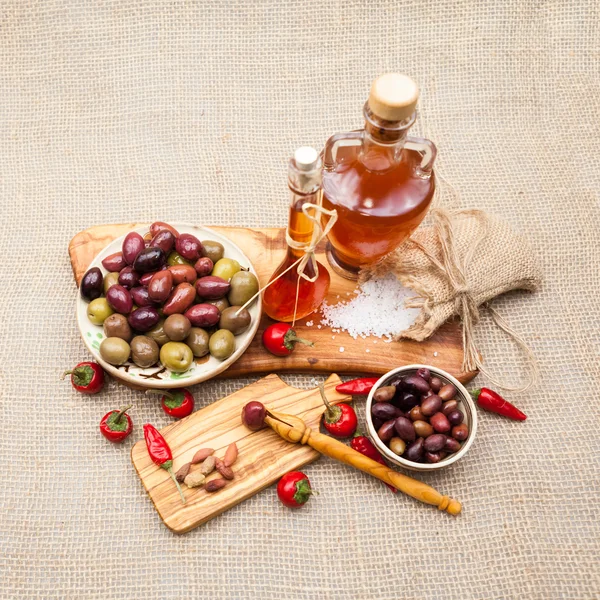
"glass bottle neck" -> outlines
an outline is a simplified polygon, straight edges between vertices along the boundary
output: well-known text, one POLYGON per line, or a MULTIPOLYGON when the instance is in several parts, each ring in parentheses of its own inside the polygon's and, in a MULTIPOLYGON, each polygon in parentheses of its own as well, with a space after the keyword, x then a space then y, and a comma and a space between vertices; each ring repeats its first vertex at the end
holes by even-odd
MULTIPOLYGON (((288 231, 289 236, 292 240, 301 244, 307 244, 311 242, 315 226, 314 222, 305 215, 302 209, 304 203, 319 204, 320 200, 320 189, 312 193, 302 193, 290 187, 290 201, 288 231)), ((288 255, 297 258, 301 257, 305 251, 295 249, 288 246, 288 255)), ((309 209, 309 214, 314 217, 314 209, 309 209)))

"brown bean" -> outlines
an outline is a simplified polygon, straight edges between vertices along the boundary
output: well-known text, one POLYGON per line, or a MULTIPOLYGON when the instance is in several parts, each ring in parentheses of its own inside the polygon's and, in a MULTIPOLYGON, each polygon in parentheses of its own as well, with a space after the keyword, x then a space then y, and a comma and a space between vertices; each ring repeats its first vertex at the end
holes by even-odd
POLYGON ((166 316, 173 314, 182 314, 188 309, 195 299, 195 289, 190 283, 181 283, 174 288, 163 307, 163 312, 166 316))
POLYGON ((442 399, 437 395, 432 395, 425 399, 421 404, 421 411, 424 416, 429 417, 439 411, 442 405, 442 399))
POLYGON ((404 453, 406 446, 405 441, 398 437, 393 437, 390 441, 389 445, 391 450, 400 457, 404 453))
POLYGON ((199 487, 205 483, 205 476, 198 471, 187 474, 184 480, 185 485, 191 488, 199 487))
POLYGON ((424 447, 425 451, 430 452, 437 452, 441 450, 445 447, 446 437, 445 435, 437 433, 429 436, 424 440, 424 447))
POLYGON ((452 384, 446 384, 439 390, 438 394, 443 401, 447 401, 452 399, 456 396, 457 392, 456 387, 452 384))
POLYGON ((443 386, 444 384, 441 378, 437 377, 438 376, 433 376, 430 381, 429 383, 432 390, 437 393, 443 386))
POLYGON ((233 443, 228 446, 224 456, 223 463, 228 467, 232 466, 236 462, 238 455, 238 448, 236 444, 237 443, 233 443))
POLYGON ((409 417, 413 422, 418 421, 423 421, 427 418, 422 414, 421 407, 419 406, 415 406, 410 410, 409 415, 409 417))
POLYGON ((393 399, 397 389, 393 386, 389 385, 382 387, 378 388, 375 392, 373 398, 375 402, 388 402, 393 399))
POLYGON ((189 473, 192 463, 186 463, 177 471, 175 475, 176 479, 179 483, 183 482, 186 477, 189 473))
POLYGON ((173 278, 172 273, 168 270, 163 270, 155 273, 148 284, 148 296, 150 300, 159 303, 165 302, 170 295, 173 284, 173 278))
POLYGON ((439 412, 430 417, 430 423, 434 430, 438 433, 446 433, 451 430, 451 425, 446 416, 443 413, 439 412))
POLYGON ((212 493, 217 491, 223 488, 227 483, 228 482, 224 479, 214 479, 206 483, 206 484, 205 488, 207 492, 212 493))
POLYGON ((430 388, 429 383, 425 379, 415 374, 407 376, 404 381, 404 386, 412 389, 417 392, 421 394, 425 394, 430 388))
POLYGON ((233 480, 234 476, 232 469, 224 464, 223 460, 216 458, 215 466, 217 470, 221 475, 223 477, 228 480, 233 480))
POLYGON ((204 448, 197 451, 192 459, 191 464, 198 464, 204 461, 206 458, 214 453, 214 449, 210 448, 204 448))
POLYGON ((381 426, 377 432, 378 435, 381 440, 386 443, 390 441, 394 437, 395 431, 394 427, 395 419, 387 421, 381 426))
POLYGON ((415 440, 416 436, 415 429, 412 422, 407 418, 403 416, 398 416, 394 423, 394 427, 398 436, 399 437, 406 442, 411 442, 415 440))
POLYGON ((196 282, 197 276, 196 272, 193 266, 186 264, 179 265, 174 265, 167 268, 172 274, 173 280, 173 284, 176 285, 186 282, 192 284, 196 282))
POLYGON ((419 437, 425 438, 433 434, 434 434, 434 430, 432 426, 428 422, 421 420, 416 420, 413 424, 416 434, 419 437))
POLYGON ((216 458, 212 455, 206 457, 200 466, 199 471, 205 476, 207 476, 214 471, 216 464, 216 458))
POLYGON ((445 451, 451 453, 457 452, 461 447, 461 445, 459 441, 451 437, 447 436, 444 448, 445 451))
POLYGON ((458 441, 462 441, 466 440, 469 434, 469 430, 466 424, 462 423, 453 427, 451 433, 452 437, 458 441))
POLYGON ((441 412, 447 416, 451 412, 458 409, 458 401, 455 399, 443 403, 442 407, 441 412))
POLYGON ((455 411, 452 411, 446 415, 449 421, 453 426, 458 425, 459 425, 463 422, 464 418, 464 416, 462 412, 458 410, 453 410, 455 411))
POLYGON ((424 442, 423 438, 418 437, 415 441, 408 445, 404 453, 403 457, 411 461, 416 462, 420 462, 423 456, 423 446, 424 442))

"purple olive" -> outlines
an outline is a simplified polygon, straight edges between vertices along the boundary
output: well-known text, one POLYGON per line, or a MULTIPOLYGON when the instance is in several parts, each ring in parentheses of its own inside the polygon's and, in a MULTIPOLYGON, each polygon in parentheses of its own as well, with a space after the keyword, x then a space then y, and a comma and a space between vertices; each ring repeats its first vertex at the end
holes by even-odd
POLYGON ((449 413, 446 416, 448 420, 453 426, 458 425, 459 425, 463 422, 464 418, 464 417, 463 413, 459 410, 454 410, 449 413))
POLYGON ((446 452, 453 453, 458 451, 461 447, 461 445, 459 441, 451 437, 446 436, 446 439, 444 449, 446 452))
POLYGON ((420 437, 408 445, 402 457, 413 462, 420 462, 423 456, 424 448, 424 439, 420 437))
POLYGON ((396 417, 394 424, 395 430, 397 434, 403 441, 408 442, 412 442, 416 439, 416 434, 415 429, 412 422, 407 418, 403 416, 396 417))
POLYGON ((102 260, 102 266, 110 272, 120 272, 127 264, 123 256, 122 252, 118 252, 108 256, 102 260))
POLYGON ((439 390, 438 394, 443 401, 447 401, 452 399, 457 395, 457 390, 455 386, 451 384, 446 384, 439 390))
POLYGON ((160 248, 154 247, 148 247, 140 251, 135 260, 133 265, 135 270, 139 273, 147 273, 153 271, 157 271, 165 264, 165 254, 160 248))
POLYGON ((403 388, 404 386, 404 377, 399 375, 397 375, 391 379, 386 385, 391 385, 395 387, 399 390, 403 388))
POLYGON ((441 410, 442 405, 442 401, 440 397, 436 395, 433 395, 426 398, 421 404, 421 411, 423 415, 429 417, 441 410))
POLYGON ((451 412, 458 409, 458 401, 454 399, 443 403, 442 407, 441 412, 447 416, 451 412))
POLYGON ((145 242, 142 236, 136 232, 130 232, 124 239, 122 247, 122 251, 125 262, 130 265, 133 265, 135 260, 138 255, 145 247, 145 242))
POLYGON ((119 284, 129 290, 135 287, 139 284, 139 276, 137 272, 131 267, 127 266, 120 271, 118 280, 119 284))
POLYGON ((437 412, 432 416, 430 418, 430 423, 434 430, 438 433, 446 433, 450 431, 451 425, 447 417, 441 412, 437 412))
POLYGON ((446 436, 438 433, 428 436, 424 441, 424 449, 428 452, 437 452, 441 450, 445 447, 446 441, 446 436))
POLYGON ((194 266, 198 277, 204 277, 210 275, 213 269, 214 265, 213 261, 208 257, 200 257, 196 262, 194 266))
POLYGON ((176 241, 176 251, 184 258, 188 260, 195 261, 200 258, 203 247, 200 241, 193 235, 184 233, 179 236, 176 241))
POLYGON ((155 235, 150 242, 149 247, 157 247, 161 249, 167 257, 171 252, 175 244, 176 239, 172 232, 168 230, 162 230, 155 235))
POLYGON ((103 291, 103 276, 101 271, 98 267, 94 267, 86 272, 82 279, 80 286, 80 291, 81 295, 85 300, 90 301, 95 299, 101 296, 103 291))
POLYGON ((195 284, 197 295, 205 299, 212 300, 224 297, 229 291, 230 287, 230 283, 219 277, 215 276, 205 276, 197 280, 195 284))
POLYGON ((380 439, 385 443, 389 442, 395 435, 395 430, 394 426, 395 420, 386 421, 378 430, 377 434, 380 439))
POLYGON ((242 421, 244 425, 253 431, 257 431, 261 429, 265 426, 266 408, 263 404, 257 401, 251 401, 244 406, 242 410, 242 421))
POLYGON ((117 284, 111 286, 106 293, 106 299, 110 307, 116 312, 125 315, 129 314, 132 309, 133 303, 131 295, 129 291, 121 285, 117 284))
POLYGON ((220 312, 218 308, 212 304, 203 303, 192 306, 183 313, 190 321, 193 327, 211 327, 217 324, 220 319, 220 312))
POLYGON ((372 416, 386 421, 391 419, 395 419, 400 416, 401 412, 398 408, 389 403, 384 402, 382 403, 376 403, 372 404, 371 411, 372 416))
POLYGON ((142 286, 138 287, 135 287, 130 290, 130 294, 135 305, 139 307, 152 306, 153 304, 149 297, 147 288, 142 286))
POLYGON ((160 320, 160 315, 156 308, 145 306, 137 309, 130 314, 128 318, 128 322, 131 327, 137 331, 142 332, 146 332, 153 328, 160 320))
POLYGON ((413 390, 420 394, 425 394, 430 388, 429 383, 425 379, 415 374, 406 377, 404 381, 404 385, 408 388, 413 390))
POLYGON ((426 451, 424 454, 425 461, 428 463, 438 463, 446 457, 446 453, 442 451, 434 452, 430 452, 426 451))
POLYGON ((155 273, 156 272, 149 272, 140 276, 139 281, 139 285, 147 287, 151 279, 155 273))
POLYGON ((373 426, 376 431, 383 425, 385 421, 376 417, 372 417, 372 422, 373 426))
POLYGON ((423 368, 419 368, 416 372, 416 375, 420 377, 426 381, 429 382, 431 378, 431 373, 429 369, 428 368, 422 367, 423 368))
POLYGON ((458 441, 462 441, 466 440, 469 434, 469 430, 466 424, 462 423, 452 428, 451 433, 452 437, 458 441))
POLYGON ((399 397, 394 400, 394 404, 395 404, 402 410, 406 412, 411 410, 415 406, 419 405, 419 399, 416 395, 411 392, 399 392, 399 397))
POLYGON ((148 296, 153 302, 164 303, 171 293, 173 282, 173 277, 171 271, 167 270, 163 270, 155 273, 148 284, 148 296))
POLYGON ((430 386, 433 391, 437 393, 443 386, 444 384, 441 378, 437 377, 438 376, 433 376, 429 382, 430 386))

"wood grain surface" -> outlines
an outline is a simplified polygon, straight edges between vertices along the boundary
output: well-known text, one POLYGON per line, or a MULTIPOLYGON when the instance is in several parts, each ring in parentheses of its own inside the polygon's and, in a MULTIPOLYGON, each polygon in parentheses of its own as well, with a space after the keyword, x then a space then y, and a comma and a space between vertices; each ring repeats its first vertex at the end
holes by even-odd
MULTIPOLYGON (((284 474, 316 460, 321 454, 310 447, 287 442, 269 428, 254 432, 246 428, 241 421, 242 407, 251 400, 259 400, 272 410, 299 416, 313 429, 318 429, 324 406, 318 389, 300 390, 287 385, 274 373, 166 427, 161 432, 172 449, 174 472, 191 460, 197 450, 207 447, 215 449, 215 456, 222 458, 228 446, 235 441, 239 450, 238 459, 232 467, 236 477, 222 489, 212 495, 202 487, 190 489, 182 485, 187 504, 182 503, 176 488, 168 473, 151 461, 144 440, 139 441, 132 447, 131 458, 134 466, 157 511, 168 528, 177 533, 183 533, 206 522, 272 484, 284 474)), ((325 383, 326 397, 333 404, 351 399, 335 391, 335 386, 341 381, 337 375, 331 375, 325 383)), ((207 480, 221 477, 218 473, 213 473, 207 480)))
MULTIPOLYGON (((430 339, 423 342, 409 340, 389 343, 373 338, 355 340, 345 333, 332 334, 329 327, 316 328, 320 320, 319 315, 313 315, 295 324, 298 335, 315 341, 315 347, 308 347, 298 344, 293 354, 285 358, 274 357, 263 349, 261 341, 262 332, 272 321, 264 315, 255 339, 240 359, 218 377, 229 378, 251 374, 260 374, 274 372, 334 372, 347 374, 358 373, 383 374, 392 369, 406 364, 421 363, 432 365, 445 370, 464 383, 471 380, 478 372, 462 372, 462 335, 458 322, 447 322, 430 339), (310 327, 305 324, 312 321, 314 326, 310 327)), ((286 249, 284 229, 276 228, 253 229, 243 228, 213 227, 215 231, 230 238, 244 251, 255 267, 262 285, 267 283, 272 273, 283 257, 286 249)), ((96 226, 79 233, 70 241, 69 252, 75 280, 78 284, 92 260, 106 245, 116 238, 143 224, 129 223, 124 224, 96 226)), ((343 299, 356 288, 356 284, 337 275, 330 268, 331 286, 327 299, 331 304, 343 299)), ((318 258, 323 264, 327 264, 323 243, 318 251, 318 258)))

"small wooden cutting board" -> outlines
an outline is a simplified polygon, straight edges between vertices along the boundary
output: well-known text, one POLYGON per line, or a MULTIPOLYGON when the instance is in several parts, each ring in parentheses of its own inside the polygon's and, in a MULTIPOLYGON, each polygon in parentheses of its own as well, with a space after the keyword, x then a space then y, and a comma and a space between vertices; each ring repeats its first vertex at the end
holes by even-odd
MULTIPOLYGON (((225 378, 274 372, 323 372, 383 374, 392 369, 402 365, 418 363, 433 365, 450 373, 463 383, 471 380, 478 372, 463 372, 462 365, 463 358, 462 335, 459 322, 447 322, 430 338, 422 343, 410 340, 388 343, 376 338, 355 339, 344 333, 333 334, 329 327, 317 328, 321 317, 317 314, 298 322, 295 327, 299 336, 316 342, 313 348, 298 344, 293 354, 285 358, 275 357, 263 349, 261 341, 262 332, 272 321, 265 315, 252 343, 240 359, 219 376, 225 378), (306 326, 307 322, 313 322, 313 326, 306 326)), ((267 283, 273 271, 284 257, 286 246, 284 229, 276 228, 255 229, 243 228, 213 227, 215 231, 228 237, 240 247, 252 262, 259 277, 261 286, 267 283)), ((108 244, 116 238, 144 224, 131 223, 96 226, 81 232, 72 239, 68 248, 75 279, 78 284, 94 257, 108 244)), ((331 284, 327 300, 331 305, 348 298, 355 289, 356 284, 337 275, 330 268, 331 284)), ((317 251, 317 259, 327 266, 324 242, 317 251)))
MULTIPOLYGON (((236 477, 218 492, 209 493, 202 487, 190 489, 182 485, 187 504, 182 503, 176 488, 167 471, 152 462, 143 439, 134 444, 131 453, 132 462, 157 511, 167 527, 177 533, 183 533, 206 522, 272 484, 285 474, 317 459, 321 454, 307 446, 289 443, 268 428, 252 433, 241 421, 242 407, 251 400, 258 400, 272 410, 301 417, 309 426, 318 430, 324 405, 318 388, 302 390, 287 385, 275 374, 266 377, 160 430, 172 450, 174 472, 190 461, 198 449, 209 447, 215 450, 215 456, 222 458, 228 446, 235 441, 239 451, 238 459, 232 467, 236 477)), ((326 397, 332 403, 347 401, 351 398, 336 391, 334 387, 340 383, 340 378, 334 374, 325 381, 326 397)), ((206 480, 220 477, 219 473, 213 473, 206 480)))

